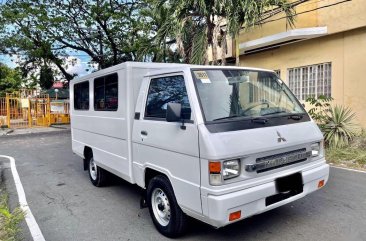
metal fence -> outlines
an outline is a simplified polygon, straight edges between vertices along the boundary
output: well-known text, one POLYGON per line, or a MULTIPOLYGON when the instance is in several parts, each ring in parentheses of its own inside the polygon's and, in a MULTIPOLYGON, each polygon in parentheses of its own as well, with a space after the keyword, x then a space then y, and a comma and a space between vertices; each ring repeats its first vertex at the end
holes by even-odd
POLYGON ((68 100, 62 100, 50 99, 48 95, 37 94, 36 96, 29 94, 25 94, 25 92, 18 93, 6 94, 6 97, 0 97, 0 127, 17 128, 44 127, 50 126, 52 124, 65 124, 70 123, 69 112, 69 104, 68 100))

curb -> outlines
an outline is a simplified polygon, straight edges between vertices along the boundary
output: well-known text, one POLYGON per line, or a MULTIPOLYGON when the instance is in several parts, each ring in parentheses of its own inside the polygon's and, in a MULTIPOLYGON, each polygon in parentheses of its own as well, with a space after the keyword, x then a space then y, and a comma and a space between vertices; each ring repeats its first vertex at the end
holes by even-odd
POLYGON ((70 127, 66 127, 61 125, 51 125, 50 127, 58 129, 64 129, 65 130, 70 129, 70 127))
POLYGON ((54 134, 67 133, 71 132, 71 129, 62 128, 54 128, 58 130, 54 130, 38 131, 32 132, 21 133, 17 133, 13 131, 11 132, 14 134, 10 134, 0 135, 0 139, 5 138, 15 138, 21 136, 21 137, 34 136, 50 135, 54 134))

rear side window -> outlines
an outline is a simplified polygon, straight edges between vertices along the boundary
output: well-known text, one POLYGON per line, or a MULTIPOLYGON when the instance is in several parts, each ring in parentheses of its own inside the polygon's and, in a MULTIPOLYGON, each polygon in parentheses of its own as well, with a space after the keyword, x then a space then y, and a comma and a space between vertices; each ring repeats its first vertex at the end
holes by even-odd
POLYGON ((94 79, 94 109, 97 111, 116 111, 118 108, 118 77, 117 73, 105 76, 94 79))
POLYGON ((89 82, 87 81, 85 82, 78 83, 74 85, 74 109, 77 110, 89 110, 89 82))
POLYGON ((148 93, 145 113, 145 117, 153 118, 157 118, 166 119, 166 114, 167 104, 171 102, 176 103, 182 103, 182 114, 184 119, 191 119, 191 110, 183 76, 179 75, 177 76, 162 77, 151 79, 150 85, 148 93))

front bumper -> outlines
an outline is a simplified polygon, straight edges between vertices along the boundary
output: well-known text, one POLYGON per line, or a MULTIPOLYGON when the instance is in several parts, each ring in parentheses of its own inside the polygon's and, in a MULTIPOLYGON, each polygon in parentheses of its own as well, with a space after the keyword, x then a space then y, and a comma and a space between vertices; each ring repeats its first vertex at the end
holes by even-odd
POLYGON ((324 163, 321 166, 302 172, 303 184, 303 192, 297 195, 288 198, 270 205, 266 206, 266 198, 278 193, 276 189, 274 181, 246 189, 218 196, 210 195, 207 196, 208 216, 206 222, 218 228, 243 219, 272 209, 291 202, 305 196, 310 193, 317 190, 319 181, 324 179, 324 185, 327 183, 329 175, 329 165, 324 163), (234 221, 229 222, 229 214, 237 211, 241 211, 241 218, 234 221))

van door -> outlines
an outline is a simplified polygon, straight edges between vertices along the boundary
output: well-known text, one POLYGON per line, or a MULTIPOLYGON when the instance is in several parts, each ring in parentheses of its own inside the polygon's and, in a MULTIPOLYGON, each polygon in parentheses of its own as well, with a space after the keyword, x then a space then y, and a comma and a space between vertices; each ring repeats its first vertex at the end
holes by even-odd
POLYGON ((189 94, 187 91, 184 75, 185 74, 163 75, 151 77, 145 94, 141 111, 140 118, 134 120, 133 135, 133 149, 134 165, 142 171, 146 168, 154 169, 167 175, 173 187, 176 198, 180 206, 184 210, 190 210, 201 213, 200 186, 200 169, 198 139, 198 131, 191 108, 189 94), (176 103, 181 103, 182 107, 182 115, 185 120, 185 128, 181 128, 182 122, 166 122, 166 115, 167 104, 171 102, 176 103))

